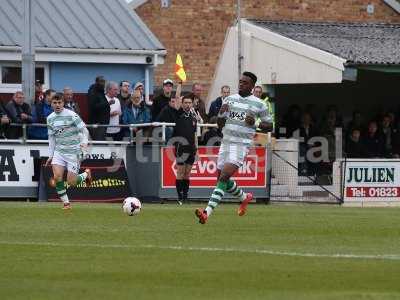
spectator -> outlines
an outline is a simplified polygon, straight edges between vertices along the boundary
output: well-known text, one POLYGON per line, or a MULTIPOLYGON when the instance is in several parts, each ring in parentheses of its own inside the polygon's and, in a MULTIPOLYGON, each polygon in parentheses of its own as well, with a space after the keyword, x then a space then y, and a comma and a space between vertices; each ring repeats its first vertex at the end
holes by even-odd
POLYGON ((72 88, 68 87, 64 87, 63 92, 64 103, 64 107, 74 112, 79 115, 80 115, 80 109, 78 104, 74 99, 74 94, 72 88))
POLYGON ((221 87, 221 96, 220 96, 213 101, 210 106, 208 117, 209 119, 217 116, 222 105, 223 100, 230 95, 230 87, 226 85, 225 85, 221 87))
MULTIPOLYGON (((122 120, 123 124, 140 124, 147 123, 151 122, 151 116, 149 108, 145 104, 143 100, 142 102, 140 91, 136 90, 131 96, 130 100, 124 108, 123 111, 122 120)), ((136 136, 136 133, 143 128, 135 127, 133 130, 136 136)))
MULTIPOLYGON (((56 93, 53 89, 47 89, 44 94, 44 100, 35 104, 32 108, 32 122, 34 123, 47 124, 47 118, 53 111, 51 104, 51 99, 56 93)), ((28 134, 30 139, 40 139, 44 140, 48 139, 48 132, 47 127, 32 126, 28 128, 28 134)))
POLYGON ((126 80, 124 80, 120 82, 120 91, 117 97, 119 99, 121 107, 124 108, 130 101, 130 82, 126 80))
MULTIPOLYGON (((32 118, 31 109, 30 105, 24 102, 25 97, 23 91, 18 91, 13 95, 13 99, 9 101, 5 107, 7 114, 11 121, 11 123, 22 124, 32 123, 32 118)), ((16 139, 22 136, 22 126, 11 126, 6 134, 6 137, 12 139, 16 139)))
POLYGON ((199 114, 203 122, 207 122, 208 120, 208 118, 206 112, 205 103, 201 98, 202 89, 202 85, 198 83, 194 83, 192 87, 192 92, 194 96, 194 98, 193 107, 198 116, 199 114))
MULTIPOLYGON (((203 139, 203 144, 209 146, 220 146, 222 138, 223 138, 222 130, 218 127, 210 127, 205 133, 203 139)), ((218 117, 214 116, 209 119, 209 124, 217 124, 217 118, 218 117)))
MULTIPOLYGON (((176 95, 173 94, 167 106, 164 107, 160 113, 156 121, 160 122, 171 123, 175 123, 178 116, 177 102, 176 95)), ((166 131, 166 141, 168 141, 172 136, 173 132, 173 128, 167 126, 166 131)))
POLYGON ((110 106, 109 126, 106 131, 108 137, 112 138, 114 141, 118 141, 122 140, 122 132, 120 127, 116 127, 115 125, 120 125, 120 118, 122 114, 121 105, 119 100, 117 97, 119 90, 117 82, 109 81, 106 86, 106 94, 105 96, 110 106))
POLYGON ((327 110, 327 115, 326 119, 328 120, 328 119, 332 120, 335 119, 335 127, 338 127, 343 128, 343 121, 342 117, 338 111, 337 106, 334 105, 330 105, 327 110))
MULTIPOLYGON (((283 127, 286 128, 286 137, 290 138, 293 134, 293 132, 300 128, 301 124, 301 110, 299 106, 297 105, 291 105, 288 110, 288 111, 285 115, 283 121, 283 127)), ((284 134, 284 130, 282 133, 284 134)))
POLYGON ((168 105, 171 99, 171 95, 173 86, 173 81, 169 79, 165 79, 163 83, 163 93, 160 95, 154 98, 152 108, 152 116, 153 120, 155 120, 159 119, 159 115, 164 107, 168 105))
POLYGON ((352 133, 352 129, 358 129, 360 133, 364 129, 363 127, 362 116, 361 112, 357 110, 355 110, 352 115, 352 119, 348 124, 346 129, 346 133, 347 133, 349 138, 352 133))
POLYGON ((364 146, 361 141, 360 138, 360 129, 356 127, 352 128, 350 133, 349 138, 346 144, 346 154, 348 158, 363 158, 365 155, 364 146))
POLYGON ((384 157, 389 158, 393 157, 392 156, 392 147, 394 132, 391 121, 391 116, 387 114, 385 114, 381 122, 381 126, 379 130, 378 134, 382 137, 384 145, 384 157))
POLYGON ((139 82, 137 82, 134 87, 134 91, 138 91, 140 93, 141 101, 144 101, 147 106, 151 106, 153 103, 150 99, 147 101, 146 102, 144 91, 144 87, 143 83, 139 82))
POLYGON ((309 142, 310 139, 318 135, 317 129, 313 122, 311 114, 305 111, 302 116, 300 130, 299 128, 300 144, 299 142, 300 157, 303 158, 304 162, 299 163, 299 173, 303 175, 311 175, 315 174, 316 168, 315 164, 309 160, 309 158, 307 154, 310 149, 316 145, 310 145, 309 142))
POLYGON ((34 102, 35 104, 39 102, 43 101, 44 97, 43 89, 43 85, 41 81, 40 80, 36 80, 35 83, 35 100, 34 102))
POLYGON ((0 103, 0 139, 2 139, 6 138, 6 135, 5 135, 8 130, 8 126, 9 126, 11 120, 8 118, 6 110, 3 105, 1 101, 0 103))
POLYGON ((382 158, 384 155, 384 142, 382 138, 378 133, 378 129, 377 124, 375 121, 371 121, 368 125, 368 129, 367 133, 362 140, 362 142, 365 152, 365 157, 368 158, 382 158))
MULTIPOLYGON (((105 84, 105 80, 103 76, 97 76, 94 84, 90 86, 88 91, 89 113, 89 124, 101 124, 105 125, 109 124, 110 118, 110 105, 114 103, 108 103, 104 93, 105 84)), ((104 140, 106 133, 106 127, 100 127, 98 128, 91 128, 91 137, 95 140, 104 140)))
POLYGON ((253 91, 253 95, 258 98, 260 99, 264 99, 262 97, 263 91, 262 87, 258 85, 254 87, 253 91))

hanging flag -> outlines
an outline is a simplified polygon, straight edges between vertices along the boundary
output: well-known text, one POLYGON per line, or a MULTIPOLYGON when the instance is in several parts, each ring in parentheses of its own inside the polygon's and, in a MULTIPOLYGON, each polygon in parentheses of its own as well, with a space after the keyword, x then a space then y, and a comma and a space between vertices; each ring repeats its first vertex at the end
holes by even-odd
POLYGON ((175 69, 175 73, 179 79, 183 82, 187 81, 186 80, 186 74, 183 65, 182 59, 180 54, 177 54, 176 61, 175 69))

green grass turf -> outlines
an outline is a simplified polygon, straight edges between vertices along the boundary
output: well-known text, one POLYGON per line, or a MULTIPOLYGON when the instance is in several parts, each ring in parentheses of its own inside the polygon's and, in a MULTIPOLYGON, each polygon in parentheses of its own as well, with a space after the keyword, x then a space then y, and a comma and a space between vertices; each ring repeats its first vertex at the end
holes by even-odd
POLYGON ((309 206, 251 205, 246 216, 238 218, 235 205, 221 205, 205 225, 198 224, 193 213, 195 206, 157 205, 145 204, 140 216, 130 217, 123 215, 119 205, 90 204, 74 204, 72 212, 63 212, 59 204, 21 203, 0 203, 0 299, 258 299, 400 299, 400 210, 396 208, 345 208, 334 206, 309 206), (337 258, 330 256, 336 254, 371 255, 370 259, 364 257, 337 258), (392 259, 375 257, 378 255, 393 255, 392 259), (305 253, 328 256, 301 256, 305 253))

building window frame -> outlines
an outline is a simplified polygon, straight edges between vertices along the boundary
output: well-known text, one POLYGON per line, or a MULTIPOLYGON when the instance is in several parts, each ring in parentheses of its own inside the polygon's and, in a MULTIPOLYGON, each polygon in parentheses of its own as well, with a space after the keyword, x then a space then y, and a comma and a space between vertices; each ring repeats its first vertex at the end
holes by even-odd
MULTIPOLYGON (((18 91, 22 90, 22 84, 3 83, 2 80, 3 67, 22 67, 21 62, 11 61, 2 61, 4 62, 0 62, 0 93, 14 93, 18 91)), ((50 84, 49 63, 45 63, 41 62, 39 63, 35 63, 35 68, 43 68, 44 70, 44 79, 43 88, 44 90, 50 88, 50 84)))

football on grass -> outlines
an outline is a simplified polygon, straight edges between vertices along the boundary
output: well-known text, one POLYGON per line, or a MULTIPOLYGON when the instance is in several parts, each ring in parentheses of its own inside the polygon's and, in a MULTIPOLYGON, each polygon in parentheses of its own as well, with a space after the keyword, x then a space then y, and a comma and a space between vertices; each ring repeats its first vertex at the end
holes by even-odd
POLYGON ((123 212, 130 216, 137 215, 141 210, 141 205, 142 207, 140 200, 134 197, 127 197, 123 202, 123 207, 122 205, 123 211, 123 212))

